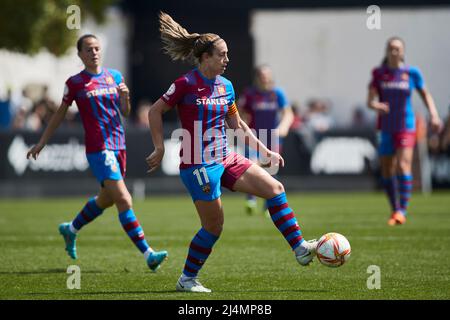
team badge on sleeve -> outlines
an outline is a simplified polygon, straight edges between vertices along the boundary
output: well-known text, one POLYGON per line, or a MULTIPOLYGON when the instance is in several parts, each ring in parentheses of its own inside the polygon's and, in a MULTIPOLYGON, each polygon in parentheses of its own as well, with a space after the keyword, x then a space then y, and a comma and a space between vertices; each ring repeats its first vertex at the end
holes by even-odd
POLYGON ((226 93, 226 89, 224 85, 219 85, 217 89, 218 93, 221 95, 225 95, 226 93))

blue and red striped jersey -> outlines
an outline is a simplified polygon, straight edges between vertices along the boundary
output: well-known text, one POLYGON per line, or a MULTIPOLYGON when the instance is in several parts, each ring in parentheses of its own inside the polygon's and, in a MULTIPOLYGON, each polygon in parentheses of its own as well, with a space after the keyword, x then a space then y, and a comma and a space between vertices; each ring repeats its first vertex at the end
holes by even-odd
POLYGON ((126 148, 124 131, 121 120, 120 113, 120 101, 117 86, 123 82, 123 77, 119 71, 111 69, 103 68, 101 73, 96 75, 90 73, 85 70, 69 78, 66 82, 64 93, 63 102, 70 106, 75 100, 79 111, 85 131, 85 144, 87 153, 96 152, 106 149, 111 150, 123 150, 126 148))
POLYGON ((414 89, 422 89, 424 86, 423 78, 418 68, 410 66, 405 66, 396 69, 392 69, 385 65, 373 69, 370 86, 375 88, 378 93, 380 102, 385 102, 389 104, 389 114, 380 114, 378 117, 378 122, 377 126, 379 130, 392 133, 394 132, 411 131, 415 131, 415 116, 411 101, 411 95, 414 89))
POLYGON ((207 164, 222 161, 230 152, 228 147, 225 129, 225 119, 230 107, 235 103, 235 94, 232 83, 227 79, 221 76, 217 76, 213 79, 208 79, 196 68, 174 81, 167 92, 160 98, 171 107, 177 106, 177 110, 183 131, 180 155, 181 159, 180 168, 184 169, 191 166, 201 164, 207 164))
POLYGON ((266 92, 258 90, 257 88, 252 87, 245 90, 243 95, 239 101, 239 106, 250 115, 250 120, 249 127, 258 131, 260 129, 265 129, 269 130, 278 128, 279 119, 278 112, 288 106, 288 101, 285 94, 282 89, 276 87, 272 90, 266 92))

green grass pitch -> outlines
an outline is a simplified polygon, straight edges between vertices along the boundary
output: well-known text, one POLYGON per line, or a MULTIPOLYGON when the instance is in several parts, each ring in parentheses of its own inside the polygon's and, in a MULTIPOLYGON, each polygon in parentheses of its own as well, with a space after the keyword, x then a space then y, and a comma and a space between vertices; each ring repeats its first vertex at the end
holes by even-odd
POLYGON ((414 194, 410 206, 410 216, 406 225, 397 227, 388 227, 386 223, 389 213, 387 201, 382 193, 341 193, 327 194, 305 193, 288 193, 288 201, 295 212, 306 239, 315 238, 332 231, 344 234, 352 245, 352 254, 348 264, 336 269, 328 268, 316 261, 308 268, 298 265, 288 245, 269 218, 263 215, 247 216, 243 210, 243 196, 228 193, 223 196, 225 215, 224 231, 200 274, 201 283, 213 290, 213 294, 189 294, 175 292, 175 285, 183 266, 189 243, 199 227, 199 221, 189 196, 152 197, 134 203, 135 211, 144 229, 150 244, 156 249, 167 249, 170 256, 157 273, 151 273, 140 254, 121 228, 115 209, 111 208, 95 221, 82 230, 77 241, 79 260, 73 261, 65 253, 61 236, 57 232, 58 223, 72 219, 87 199, 69 199, 0 200, 0 299, 161 299, 168 300, 191 299, 262 299, 266 300, 339 299, 450 299, 450 193, 435 193, 429 196, 414 194), (69 265, 79 265, 81 272, 81 289, 69 290, 66 285, 69 276, 66 272, 69 265), (367 284, 369 265, 379 266, 381 273, 381 288, 369 290, 367 284))

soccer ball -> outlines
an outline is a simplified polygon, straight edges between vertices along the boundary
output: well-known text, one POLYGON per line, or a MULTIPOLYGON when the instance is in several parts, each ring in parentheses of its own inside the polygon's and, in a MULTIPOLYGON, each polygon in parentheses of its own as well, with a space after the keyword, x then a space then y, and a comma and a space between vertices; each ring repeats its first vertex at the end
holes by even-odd
POLYGON ((318 241, 317 249, 317 257, 320 262, 325 265, 329 267, 338 267, 344 264, 349 258, 351 253, 351 249, 349 241, 342 235, 338 233, 327 233, 321 237, 318 241))

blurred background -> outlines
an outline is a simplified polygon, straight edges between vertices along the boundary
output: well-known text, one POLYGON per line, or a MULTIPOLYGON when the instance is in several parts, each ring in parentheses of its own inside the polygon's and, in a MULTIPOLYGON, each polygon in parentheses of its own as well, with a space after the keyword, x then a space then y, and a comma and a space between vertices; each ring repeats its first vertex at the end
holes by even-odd
POLYGON ((446 1, 377 1, 381 11, 381 29, 370 30, 367 26, 369 1, 298 1, 290 0, 204 1, 200 0, 180 1, 171 0, 133 1, 117 0, 83 1, 50 0, 46 1, 2 0, 0 14, 0 197, 83 196, 97 192, 97 186, 85 158, 82 126, 75 104, 71 107, 64 125, 60 127, 37 161, 28 161, 25 156, 28 148, 36 142, 61 101, 65 81, 83 68, 75 47, 76 40, 81 34, 92 33, 98 36, 103 47, 103 66, 121 70, 131 91, 132 115, 125 120, 128 158, 127 183, 136 199, 154 194, 186 192, 178 176, 178 144, 170 139, 172 131, 178 127, 176 111, 165 114, 166 154, 161 169, 150 177, 147 173, 145 158, 153 149, 148 127, 147 110, 168 88, 173 80, 190 69, 190 65, 172 62, 162 53, 156 14, 163 9, 190 32, 218 34, 228 42, 230 63, 224 76, 232 80, 238 97, 252 82, 254 66, 267 63, 273 70, 276 84, 284 89, 295 114, 295 120, 283 145, 283 154, 287 165, 278 174, 288 190, 317 191, 365 191, 378 189, 379 166, 376 157, 375 113, 366 107, 367 89, 372 69, 382 62, 387 38, 395 35, 403 38, 406 44, 406 63, 420 68, 446 127, 441 136, 428 133, 428 114, 418 95, 414 93, 412 102, 417 114, 418 140, 414 170, 416 190, 428 193, 437 188, 450 188, 450 130, 449 122, 450 100, 450 4, 446 1), (74 22, 77 7, 80 14, 80 29, 70 29, 67 21, 74 22))

